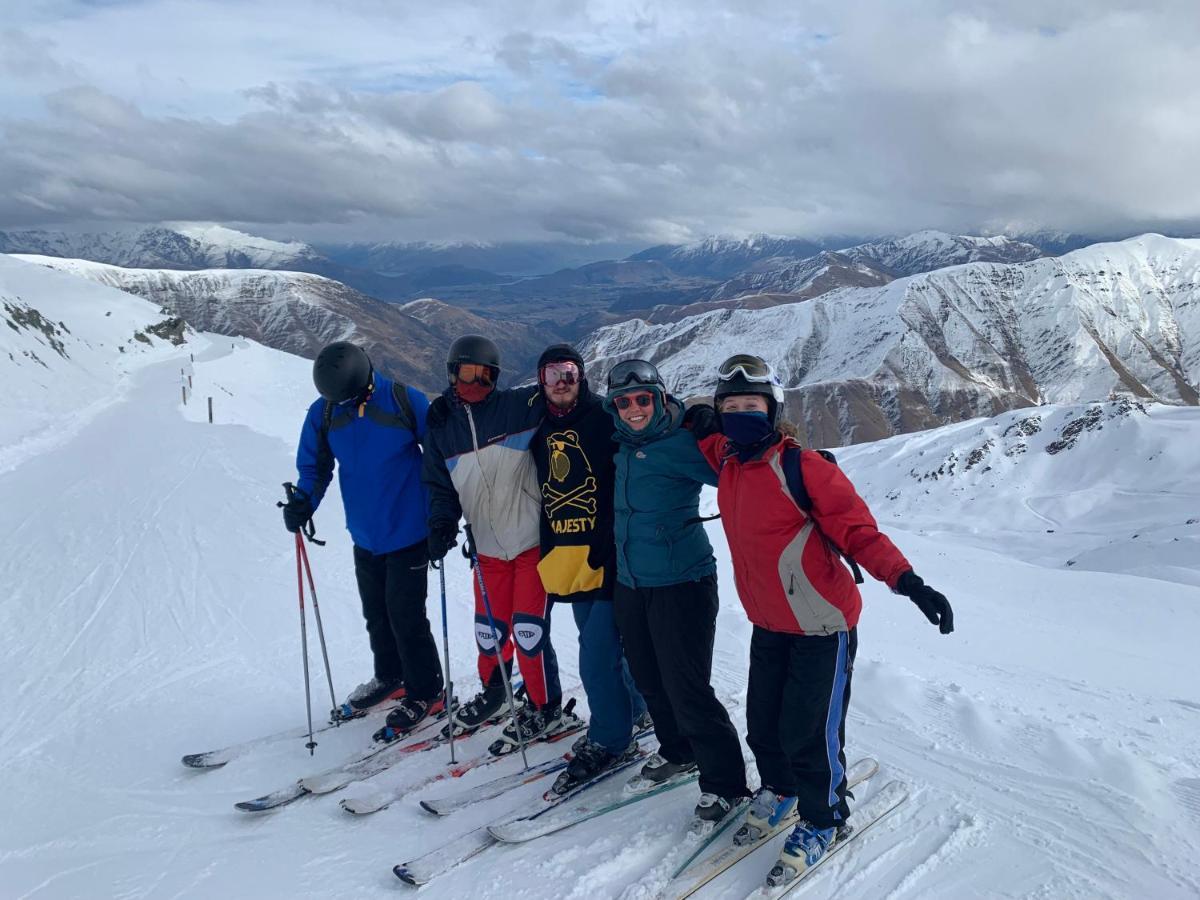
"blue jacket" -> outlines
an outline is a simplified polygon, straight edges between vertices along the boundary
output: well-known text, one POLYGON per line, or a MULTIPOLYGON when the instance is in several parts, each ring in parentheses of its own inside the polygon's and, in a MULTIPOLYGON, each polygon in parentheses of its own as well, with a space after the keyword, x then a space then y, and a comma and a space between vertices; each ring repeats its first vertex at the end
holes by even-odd
POLYGON ((363 409, 335 407, 326 439, 322 433, 327 401, 318 398, 310 407, 303 426, 297 454, 298 488, 310 496, 315 510, 320 503, 331 480, 336 460, 348 531, 355 545, 375 554, 388 553, 426 540, 428 497, 421 479, 422 453, 419 441, 425 434, 428 399, 414 388, 405 387, 415 420, 416 432, 403 424, 391 380, 376 374, 374 391, 363 409))
POLYGON ((702 484, 717 485, 717 475, 700 450, 693 434, 682 427, 682 406, 676 401, 657 392, 655 421, 641 433, 631 433, 618 426, 615 436, 619 446, 615 459, 615 533, 618 582, 629 587, 661 587, 700 579, 717 571, 712 548, 699 517, 699 496, 702 484))

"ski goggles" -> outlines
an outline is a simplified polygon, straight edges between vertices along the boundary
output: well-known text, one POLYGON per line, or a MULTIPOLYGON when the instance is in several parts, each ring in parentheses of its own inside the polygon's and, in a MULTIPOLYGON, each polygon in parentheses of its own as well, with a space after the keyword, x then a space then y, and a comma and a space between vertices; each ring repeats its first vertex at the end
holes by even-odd
POLYGON ((738 354, 727 359, 720 366, 718 370, 718 378, 722 381, 728 381, 740 375, 747 381, 754 383, 764 383, 771 384, 776 383, 775 375, 769 364, 757 356, 746 354, 738 354))
POLYGON ((562 361, 545 364, 539 372, 542 385, 555 385, 561 383, 572 385, 576 384, 581 378, 578 365, 572 361, 562 361))
POLYGON ((636 403, 637 407, 646 408, 651 407, 654 402, 654 397, 652 393, 643 391, 641 392, 621 394, 613 398, 613 404, 619 410, 626 410, 636 403))
POLYGON ((469 384, 479 382, 485 384, 491 384, 493 380, 491 367, 486 365, 471 363, 459 363, 453 375, 453 380, 469 384))
POLYGON ((645 360, 635 359, 621 362, 610 371, 607 384, 609 392, 623 388, 630 385, 662 385, 662 379, 656 367, 645 360))

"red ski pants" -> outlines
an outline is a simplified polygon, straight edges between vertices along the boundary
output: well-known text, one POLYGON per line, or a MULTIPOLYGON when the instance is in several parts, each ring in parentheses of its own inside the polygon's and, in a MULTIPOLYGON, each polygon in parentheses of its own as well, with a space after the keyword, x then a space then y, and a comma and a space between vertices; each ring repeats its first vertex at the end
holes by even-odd
MULTIPOLYGON (((548 600, 537 567, 540 557, 539 548, 535 546, 510 561, 479 555, 479 567, 499 636, 504 660, 511 667, 515 644, 520 672, 530 699, 538 707, 562 702, 556 655, 552 647, 548 600)), ((485 686, 499 678, 496 650, 477 575, 474 580, 476 641, 479 649, 478 670, 485 686)))

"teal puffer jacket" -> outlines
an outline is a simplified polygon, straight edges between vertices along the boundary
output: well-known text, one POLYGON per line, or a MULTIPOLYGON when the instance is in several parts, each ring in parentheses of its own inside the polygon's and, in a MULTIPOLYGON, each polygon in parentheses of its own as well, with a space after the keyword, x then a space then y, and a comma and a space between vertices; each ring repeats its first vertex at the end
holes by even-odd
POLYGON ((712 548, 699 518, 698 501, 702 484, 716 485, 718 476, 701 453, 691 432, 681 427, 683 409, 676 399, 666 398, 666 415, 660 415, 645 433, 632 434, 619 427, 615 434, 620 446, 615 457, 615 528, 618 582, 630 587, 658 587, 696 580, 717 571, 712 548))

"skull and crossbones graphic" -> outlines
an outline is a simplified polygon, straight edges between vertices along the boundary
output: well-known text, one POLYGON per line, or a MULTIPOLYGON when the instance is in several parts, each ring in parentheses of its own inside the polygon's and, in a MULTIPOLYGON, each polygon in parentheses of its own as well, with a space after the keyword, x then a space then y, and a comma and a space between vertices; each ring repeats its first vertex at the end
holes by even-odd
POLYGON ((589 461, 580 444, 578 433, 572 430, 566 430, 549 435, 546 440, 550 455, 550 479, 542 485, 542 492, 546 502, 546 514, 552 518, 566 506, 594 516, 597 511, 597 502, 594 496, 598 486, 589 461), (571 490, 560 490, 552 486, 552 482, 564 483, 570 475, 573 461, 579 462, 590 475, 580 484, 571 490))

